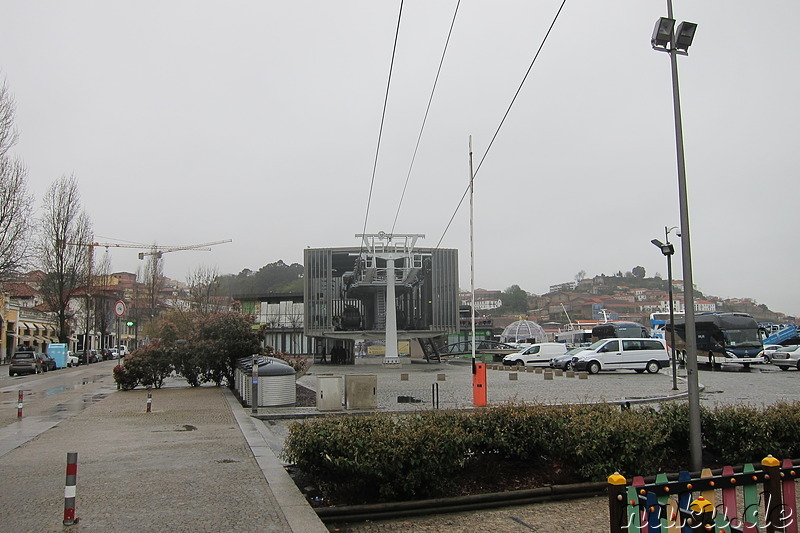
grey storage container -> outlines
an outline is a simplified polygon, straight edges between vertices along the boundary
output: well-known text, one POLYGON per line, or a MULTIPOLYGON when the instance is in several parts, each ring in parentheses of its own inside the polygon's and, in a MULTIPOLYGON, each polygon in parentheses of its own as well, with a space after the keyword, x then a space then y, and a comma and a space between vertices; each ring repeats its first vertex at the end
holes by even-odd
POLYGON ((266 358, 265 362, 260 362, 258 370, 258 407, 294 406, 296 402, 296 371, 289 365, 282 361, 272 358, 266 358))

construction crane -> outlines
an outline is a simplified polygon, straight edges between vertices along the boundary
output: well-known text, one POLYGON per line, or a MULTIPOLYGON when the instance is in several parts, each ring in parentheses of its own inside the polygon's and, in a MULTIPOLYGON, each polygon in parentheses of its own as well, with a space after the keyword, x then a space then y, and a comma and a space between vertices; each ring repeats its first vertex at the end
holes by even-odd
POLYGON ((231 242, 232 242, 231 239, 216 241, 194 245, 174 246, 166 246, 162 247, 150 246, 151 252, 140 252, 137 257, 141 260, 145 258, 145 256, 154 255, 158 258, 161 258, 164 253, 186 250, 201 251, 210 251, 209 246, 231 242))
POLYGON ((90 242, 81 243, 60 241, 56 244, 63 247, 67 245, 88 247, 89 251, 88 256, 88 276, 87 285, 91 286, 92 282, 91 278, 93 269, 94 247, 114 248, 119 248, 142 249, 151 250, 148 252, 139 252, 138 257, 141 261, 145 256, 154 255, 158 258, 162 257, 163 253, 185 250, 206 251, 210 251, 209 246, 231 242, 231 239, 230 239, 192 245, 163 246, 139 244, 133 244, 90 242))

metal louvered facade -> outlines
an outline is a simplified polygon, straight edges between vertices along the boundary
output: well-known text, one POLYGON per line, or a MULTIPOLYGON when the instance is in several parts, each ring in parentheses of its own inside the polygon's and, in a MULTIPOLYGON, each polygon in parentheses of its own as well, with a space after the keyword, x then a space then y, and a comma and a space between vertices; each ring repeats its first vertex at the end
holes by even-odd
MULTIPOLYGON (((386 264, 379 259, 364 260, 366 250, 362 247, 308 249, 304 251, 304 274, 305 336, 345 339, 366 338, 380 338, 385 330, 385 277, 382 290, 380 284, 382 268, 386 264), (377 273, 373 279, 368 274, 371 266, 377 273)), ((406 339, 435 337, 459 332, 459 318, 458 253, 456 249, 436 249, 414 248, 414 264, 401 264, 396 280, 398 291, 395 301, 399 338, 406 339), (413 278, 403 279, 403 272, 413 271, 413 278)))

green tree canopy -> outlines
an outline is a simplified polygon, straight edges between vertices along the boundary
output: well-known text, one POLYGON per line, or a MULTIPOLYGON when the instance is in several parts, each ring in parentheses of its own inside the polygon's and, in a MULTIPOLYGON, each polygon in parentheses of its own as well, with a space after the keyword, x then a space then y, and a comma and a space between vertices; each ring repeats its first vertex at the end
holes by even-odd
POLYGON ((507 288, 502 294, 501 298, 503 303, 502 308, 504 312, 516 312, 523 313, 527 311, 528 307, 528 293, 515 284, 507 288))

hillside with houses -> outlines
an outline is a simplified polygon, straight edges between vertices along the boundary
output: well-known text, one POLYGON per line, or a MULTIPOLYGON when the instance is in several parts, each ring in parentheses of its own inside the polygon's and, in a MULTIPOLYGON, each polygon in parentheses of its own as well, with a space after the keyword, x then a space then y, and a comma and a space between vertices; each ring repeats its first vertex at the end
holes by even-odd
MULTIPOLYGON (((475 289, 475 310, 480 315, 497 317, 508 316, 515 317, 524 316, 540 324, 566 325, 580 321, 629 320, 649 325, 649 314, 656 312, 669 312, 670 304, 668 281, 658 277, 645 278, 643 270, 633 269, 640 277, 631 273, 590 277, 576 276, 577 281, 566 282, 550 286, 546 294, 529 294, 515 285, 503 291, 497 290, 475 289)), ((797 318, 772 311, 764 304, 759 304, 748 298, 734 298, 726 299, 704 294, 695 288, 695 312, 742 312, 751 314, 758 322, 795 323, 797 318)), ((673 308, 676 313, 684 313, 683 280, 673 280, 673 308)), ((471 293, 461 290, 461 305, 470 305, 471 293)))

